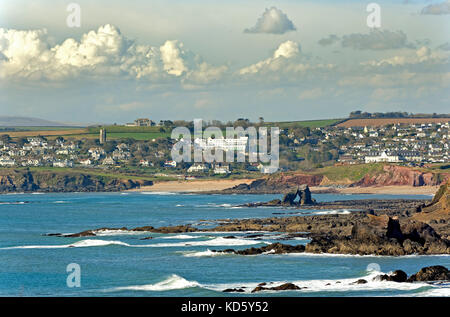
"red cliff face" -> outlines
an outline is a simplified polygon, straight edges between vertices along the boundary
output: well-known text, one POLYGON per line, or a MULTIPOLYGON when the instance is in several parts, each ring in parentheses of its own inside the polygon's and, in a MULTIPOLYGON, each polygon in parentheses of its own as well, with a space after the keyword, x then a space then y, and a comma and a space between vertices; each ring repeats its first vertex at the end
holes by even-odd
POLYGON ((283 174, 277 178, 273 180, 268 181, 269 185, 272 182, 279 184, 284 184, 292 186, 303 185, 301 184, 306 184, 309 186, 319 186, 323 178, 323 175, 315 175, 301 174, 287 175, 283 174))
POLYGON ((364 187, 373 186, 404 185, 415 186, 433 186, 442 184, 448 179, 450 179, 450 173, 443 173, 441 177, 437 177, 436 174, 412 169, 408 167, 387 165, 383 167, 383 173, 376 175, 366 175, 359 181, 350 186, 360 186, 364 187))

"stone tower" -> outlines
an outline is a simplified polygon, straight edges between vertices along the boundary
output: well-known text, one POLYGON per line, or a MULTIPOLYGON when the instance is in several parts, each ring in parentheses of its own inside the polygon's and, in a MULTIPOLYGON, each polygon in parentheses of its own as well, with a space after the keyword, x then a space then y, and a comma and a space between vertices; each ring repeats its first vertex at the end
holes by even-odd
POLYGON ((100 144, 105 144, 106 142, 106 130, 103 128, 101 128, 100 131, 99 140, 100 144))

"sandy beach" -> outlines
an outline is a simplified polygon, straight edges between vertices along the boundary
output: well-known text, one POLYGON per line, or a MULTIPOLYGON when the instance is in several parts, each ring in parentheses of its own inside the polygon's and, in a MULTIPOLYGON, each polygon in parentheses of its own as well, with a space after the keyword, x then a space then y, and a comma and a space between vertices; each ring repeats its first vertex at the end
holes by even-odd
POLYGON ((225 179, 227 180, 201 180, 179 181, 173 181, 157 182, 152 186, 143 186, 137 189, 129 190, 131 191, 146 192, 199 192, 221 190, 229 188, 244 183, 250 184, 254 179, 237 179, 231 180, 225 179))
MULTIPOLYGON (((237 179, 231 180, 225 179, 223 180, 192 180, 156 182, 153 186, 144 186, 140 188, 131 190, 129 191, 146 192, 203 192, 219 190, 223 190, 244 183, 249 184, 255 179, 237 179)), ((422 186, 418 187, 410 186, 386 186, 382 187, 351 187, 345 188, 323 187, 310 187, 311 191, 316 193, 321 192, 333 191, 344 194, 405 194, 428 195, 433 195, 438 190, 439 186, 422 186)))

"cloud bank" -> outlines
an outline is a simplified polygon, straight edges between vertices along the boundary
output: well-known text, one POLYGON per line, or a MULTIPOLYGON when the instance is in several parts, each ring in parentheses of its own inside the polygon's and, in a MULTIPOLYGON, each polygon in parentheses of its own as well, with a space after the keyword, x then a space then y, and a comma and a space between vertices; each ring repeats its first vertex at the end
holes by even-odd
POLYGON ((182 43, 176 40, 167 40, 161 47, 146 45, 141 45, 123 36, 118 28, 108 24, 82 35, 80 42, 70 37, 61 44, 52 47, 46 30, 25 30, 27 31, 0 28, 0 78, 39 80, 62 80, 80 77, 108 77, 155 80, 163 81, 183 76, 203 81, 214 80, 218 74, 224 72, 226 67, 222 66, 217 68, 202 61, 200 57, 185 49, 182 43))
POLYGON ((426 15, 441 15, 450 14, 450 1, 443 1, 445 2, 435 4, 431 4, 425 7, 421 10, 421 14, 426 15))

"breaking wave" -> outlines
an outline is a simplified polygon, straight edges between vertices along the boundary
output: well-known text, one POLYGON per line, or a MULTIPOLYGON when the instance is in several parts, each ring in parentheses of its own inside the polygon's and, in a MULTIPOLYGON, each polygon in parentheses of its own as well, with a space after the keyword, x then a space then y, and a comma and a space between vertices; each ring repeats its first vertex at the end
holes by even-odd
POLYGON ((183 289, 197 287, 201 285, 195 281, 189 281, 173 273, 171 276, 160 282, 153 284, 140 285, 136 285, 121 287, 117 287, 112 289, 106 290, 109 291, 165 291, 183 289))

